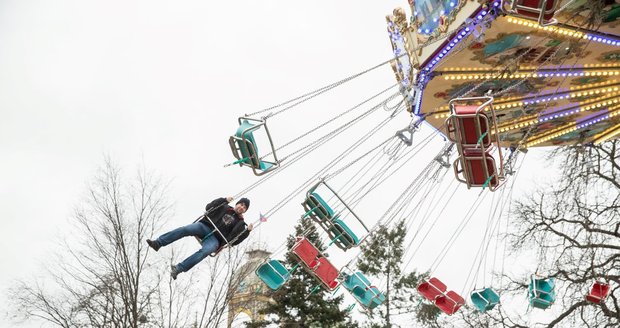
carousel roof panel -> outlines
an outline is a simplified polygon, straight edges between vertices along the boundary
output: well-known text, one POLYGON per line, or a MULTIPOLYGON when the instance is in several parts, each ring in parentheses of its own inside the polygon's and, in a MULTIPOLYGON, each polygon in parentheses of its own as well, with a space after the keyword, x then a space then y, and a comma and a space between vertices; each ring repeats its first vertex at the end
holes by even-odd
MULTIPOLYGON (((619 18, 620 3, 607 4, 601 11, 602 23, 595 29, 591 27, 589 10, 584 8, 580 1, 574 1, 556 16, 559 23, 552 26, 540 26, 536 20, 510 15, 497 15, 494 19, 485 21, 479 19, 480 24, 473 24, 471 19, 463 23, 456 35, 462 34, 461 38, 449 37, 432 56, 426 58, 420 69, 424 86, 416 114, 425 116, 427 121, 441 131, 449 113, 448 100, 468 96, 481 96, 491 92, 494 96, 494 109, 497 115, 500 138, 504 146, 515 145, 527 136, 526 147, 558 145, 599 141, 618 135, 620 119, 620 37, 619 18)), ((493 3, 488 3, 475 14, 486 13, 493 3)))

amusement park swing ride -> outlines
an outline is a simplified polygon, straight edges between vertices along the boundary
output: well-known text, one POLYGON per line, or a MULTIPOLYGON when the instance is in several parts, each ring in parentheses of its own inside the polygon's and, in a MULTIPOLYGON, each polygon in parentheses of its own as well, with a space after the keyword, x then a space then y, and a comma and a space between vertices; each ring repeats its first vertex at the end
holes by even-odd
MULTIPOLYGON (((264 222, 298 194, 303 193, 301 220, 308 220, 329 239, 329 243, 345 253, 365 243, 380 226, 388 226, 395 218, 404 216, 402 208, 427 186, 425 182, 441 168, 452 167, 455 181, 471 190, 502 193, 510 183, 517 156, 532 147, 596 144, 618 137, 620 132, 620 3, 612 1, 590 2, 583 0, 522 0, 502 1, 440 0, 409 0, 410 17, 402 7, 386 17, 388 37, 393 51, 393 58, 361 72, 283 103, 239 118, 237 130, 228 142, 238 165, 250 168, 259 179, 238 194, 246 193, 310 153, 389 101, 397 101, 389 121, 399 112, 407 111, 415 118, 407 127, 354 160, 343 164, 347 152, 338 156, 271 209, 261 216, 259 224, 264 222), (390 65, 396 77, 396 85, 362 102, 367 103, 391 90, 392 94, 383 101, 332 131, 288 154, 280 155, 283 149, 302 140, 305 136, 342 117, 342 112, 277 148, 267 126, 268 122, 298 105, 376 69, 390 65), (425 145, 413 152, 414 133, 424 124, 449 141, 378 221, 371 224, 356 208, 366 195, 399 169, 425 145), (344 185, 334 185, 333 177, 368 159, 364 174, 344 185), (371 155, 384 153, 390 148, 391 161, 375 167, 371 155), (454 150, 456 159, 447 162, 454 150)), ((318 287, 334 292, 342 285, 363 309, 371 310, 382 304, 387 296, 356 267, 357 254, 343 267, 335 266, 322 249, 308 239, 305 234, 298 235, 292 248, 282 247, 256 269, 256 275, 273 291, 286 284, 296 270, 305 270, 317 279, 318 287), (298 262, 290 268, 276 256, 290 254, 298 262)), ((464 296, 449 288, 438 278, 431 275, 416 287, 420 295, 449 316, 455 313, 467 303, 464 296)), ((556 296, 555 279, 533 274, 529 282, 528 293, 529 305, 534 308, 547 309, 554 303, 556 296)), ((500 295, 491 287, 472 290, 468 296, 473 308, 481 312, 489 311, 500 304, 500 295)), ((610 284, 593 280, 591 289, 583 297, 592 304, 601 304, 609 294, 610 284)), ((367 138, 360 138, 348 147, 348 151, 359 148, 367 138)), ((372 135, 385 124, 381 122, 367 133, 372 135)), ((486 233, 481 246, 490 242, 486 233)), ((447 243, 442 252, 446 253, 452 243, 447 243)))

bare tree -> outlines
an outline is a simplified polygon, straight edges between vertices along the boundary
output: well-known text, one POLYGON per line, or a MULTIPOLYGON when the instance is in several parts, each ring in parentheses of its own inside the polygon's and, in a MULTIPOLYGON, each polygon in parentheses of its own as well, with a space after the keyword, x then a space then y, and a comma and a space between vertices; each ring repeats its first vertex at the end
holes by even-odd
MULTIPOLYGON (((517 202, 511 217, 511 229, 508 237, 514 254, 536 250, 540 273, 557 280, 557 298, 554 306, 554 317, 546 322, 539 322, 536 326, 553 327, 620 327, 620 217, 620 183, 619 140, 613 140, 600 145, 577 146, 559 149, 551 153, 549 160, 559 160, 562 173, 561 177, 550 186, 540 189, 530 196, 517 202), (611 290, 606 300, 599 305, 584 300, 590 288, 597 281, 610 284, 611 290)), ((500 307, 498 311, 493 311, 484 316, 472 313, 465 314, 465 322, 472 327, 509 327, 518 328, 530 326, 522 317, 515 317, 513 312, 500 307)), ((505 277, 508 283, 502 292, 504 296, 525 294, 528 286, 527 277, 505 277)))
POLYGON ((51 326, 66 327, 216 327, 221 323, 228 300, 228 288, 233 272, 240 264, 243 258, 243 248, 236 248, 223 252, 215 258, 204 261, 200 267, 181 279, 173 282, 170 278, 168 268, 174 257, 174 247, 171 257, 162 260, 162 255, 154 256, 144 240, 159 231, 164 220, 170 216, 170 205, 165 196, 167 185, 143 169, 139 170, 134 179, 128 183, 123 179, 120 170, 107 158, 105 164, 90 185, 84 199, 76 210, 72 222, 73 226, 54 261, 54 265, 48 267, 44 276, 31 281, 25 280, 18 282, 10 291, 10 300, 14 309, 13 313, 16 320, 38 318, 48 322, 51 326), (202 281, 207 270, 207 281, 202 281))

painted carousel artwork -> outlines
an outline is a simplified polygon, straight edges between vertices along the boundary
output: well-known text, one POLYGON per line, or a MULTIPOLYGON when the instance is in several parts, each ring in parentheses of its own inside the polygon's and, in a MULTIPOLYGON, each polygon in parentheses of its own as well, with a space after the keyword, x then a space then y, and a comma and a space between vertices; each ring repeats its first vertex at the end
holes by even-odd
POLYGON ((444 135, 449 134, 447 120, 451 114, 450 101, 474 97, 492 97, 492 105, 495 121, 490 133, 498 134, 499 144, 505 147, 520 147, 549 146, 600 142, 620 136, 620 0, 591 1, 581 0, 529 0, 495 1, 448 0, 442 1, 410 0, 408 9, 397 9, 387 18, 393 50, 397 58, 392 65, 413 115, 421 117, 444 135))

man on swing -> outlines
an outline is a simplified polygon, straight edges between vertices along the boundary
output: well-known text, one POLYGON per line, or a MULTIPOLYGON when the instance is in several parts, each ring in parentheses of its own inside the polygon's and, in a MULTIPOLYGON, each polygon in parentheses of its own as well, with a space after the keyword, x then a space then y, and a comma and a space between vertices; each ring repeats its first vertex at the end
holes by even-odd
POLYGON ((177 276, 182 272, 186 272, 209 255, 216 251, 228 243, 232 246, 239 244, 248 237, 249 233, 253 228, 253 224, 247 225, 244 220, 243 215, 249 207, 250 203, 249 199, 245 198, 241 198, 236 204, 234 208, 227 204, 233 200, 233 197, 215 199, 206 206, 206 212, 200 220, 191 224, 175 229, 164 234, 154 240, 146 239, 147 244, 156 251, 161 247, 168 245, 183 237, 189 236, 193 236, 201 239, 202 248, 177 265, 171 265, 171 277, 176 280, 177 276))

